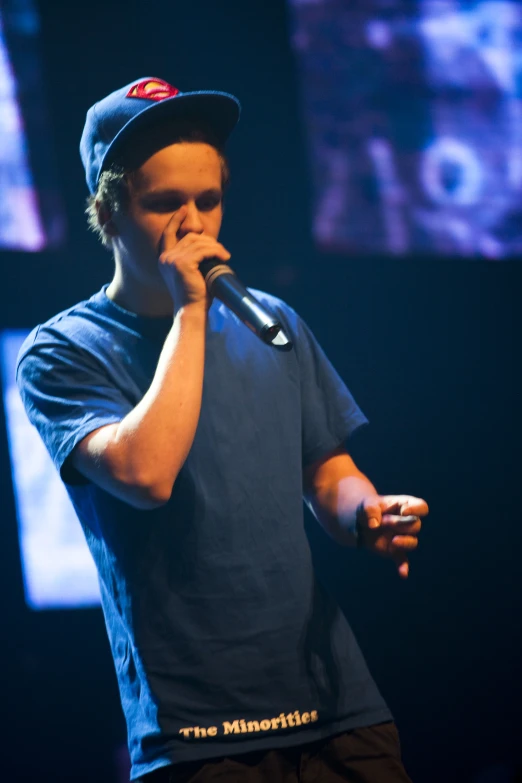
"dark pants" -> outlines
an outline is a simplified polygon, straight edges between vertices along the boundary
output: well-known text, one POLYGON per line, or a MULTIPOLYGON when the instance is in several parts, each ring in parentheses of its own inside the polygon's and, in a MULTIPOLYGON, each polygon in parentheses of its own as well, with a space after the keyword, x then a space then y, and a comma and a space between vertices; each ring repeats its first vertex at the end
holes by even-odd
POLYGON ((216 759, 178 764, 163 768, 143 777, 140 783, 210 783, 216 781, 223 783, 338 783, 349 781, 356 783, 412 783, 402 764, 398 732, 393 721, 368 727, 352 730, 318 741, 294 747, 267 751, 258 751, 216 759))

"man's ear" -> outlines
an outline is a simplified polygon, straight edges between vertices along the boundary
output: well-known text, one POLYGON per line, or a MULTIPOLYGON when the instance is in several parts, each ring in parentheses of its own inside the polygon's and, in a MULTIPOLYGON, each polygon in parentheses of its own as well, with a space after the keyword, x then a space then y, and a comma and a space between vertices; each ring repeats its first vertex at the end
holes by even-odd
POLYGON ((106 235, 112 237, 117 236, 118 232, 113 220, 113 216, 112 213, 108 207, 100 201, 96 200, 95 204, 98 217, 98 221, 101 228, 106 235))

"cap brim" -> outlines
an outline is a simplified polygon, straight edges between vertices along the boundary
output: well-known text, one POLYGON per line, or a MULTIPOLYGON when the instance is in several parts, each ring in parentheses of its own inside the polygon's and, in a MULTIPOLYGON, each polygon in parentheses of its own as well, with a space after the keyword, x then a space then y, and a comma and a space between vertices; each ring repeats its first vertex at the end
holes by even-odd
POLYGON ((148 128, 169 120, 182 120, 196 123, 200 122, 211 130, 220 144, 224 144, 238 121, 240 114, 240 103, 234 96, 224 92, 204 91, 199 91, 178 95, 153 104, 128 121, 114 138, 103 159, 100 169, 100 174, 111 165, 125 146, 126 142, 137 133, 144 132, 148 128))

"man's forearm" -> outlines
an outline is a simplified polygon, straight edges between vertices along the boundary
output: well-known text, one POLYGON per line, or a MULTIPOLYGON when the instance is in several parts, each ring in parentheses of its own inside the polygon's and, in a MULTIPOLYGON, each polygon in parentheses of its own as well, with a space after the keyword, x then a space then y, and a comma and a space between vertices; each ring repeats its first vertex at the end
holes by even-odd
POLYGON ((152 383, 142 399, 120 423, 102 428, 91 436, 76 456, 75 465, 85 475, 111 493, 139 508, 148 508, 163 504, 170 496, 173 485, 192 445, 200 415, 204 370, 207 312, 203 305, 182 307, 177 313, 162 350, 152 383))
POLYGON ((161 353, 151 386, 138 404, 121 422, 114 439, 114 447, 120 450, 120 460, 131 481, 136 480, 141 485, 148 487, 158 499, 168 499, 174 482, 191 448, 199 419, 201 406, 204 370, 206 319, 206 311, 199 306, 192 309, 188 307, 178 311, 161 353))

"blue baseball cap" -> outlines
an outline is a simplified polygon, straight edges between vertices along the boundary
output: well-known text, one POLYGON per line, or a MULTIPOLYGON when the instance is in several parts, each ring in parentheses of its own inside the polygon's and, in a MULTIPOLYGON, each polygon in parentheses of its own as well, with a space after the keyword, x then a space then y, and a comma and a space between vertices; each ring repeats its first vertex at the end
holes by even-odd
POLYGON ((114 161, 126 141, 138 131, 146 132, 147 128, 167 120, 187 120, 202 123, 211 130, 219 143, 224 144, 239 119, 241 109, 240 102, 233 95, 223 92, 212 91, 182 92, 163 80, 152 77, 143 77, 110 94, 92 106, 88 111, 80 143, 80 154, 85 169, 88 188, 93 195, 96 191, 101 173, 114 161))

